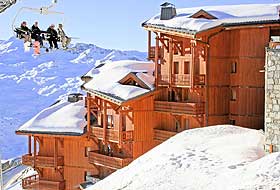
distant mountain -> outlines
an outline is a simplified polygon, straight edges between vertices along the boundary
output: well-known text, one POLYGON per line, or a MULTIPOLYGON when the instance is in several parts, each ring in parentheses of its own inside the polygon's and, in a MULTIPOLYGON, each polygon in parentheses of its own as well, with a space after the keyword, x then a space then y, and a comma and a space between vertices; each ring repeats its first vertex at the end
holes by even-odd
POLYGON ((135 51, 124 51, 109 49, 105 49, 92 44, 86 44, 78 43, 66 51, 60 50, 55 50, 47 53, 42 50, 41 56, 34 56, 32 51, 25 53, 23 47, 23 41, 15 38, 10 38, 9 40, 0 42, 0 132, 0 150, 2 153, 2 159, 6 159, 20 155, 27 151, 27 141, 26 137, 22 137, 16 136, 14 132, 18 127, 44 108, 50 105, 58 99, 69 93, 76 92, 80 92, 80 85, 82 84, 80 77, 96 65, 105 62, 123 60, 146 60, 147 53, 135 51))

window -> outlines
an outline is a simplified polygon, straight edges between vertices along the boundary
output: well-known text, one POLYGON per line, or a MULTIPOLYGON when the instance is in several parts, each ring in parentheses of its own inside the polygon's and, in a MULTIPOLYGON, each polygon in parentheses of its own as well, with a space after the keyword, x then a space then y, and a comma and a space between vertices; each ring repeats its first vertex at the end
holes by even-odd
POLYGON ((93 181, 94 175, 93 177, 92 172, 88 171, 85 171, 84 174, 84 181, 89 182, 89 181, 93 181))
POLYGON ((235 62, 234 61, 231 65, 231 73, 237 73, 237 63, 235 62))
POLYGON ((179 62, 174 62, 174 68, 173 66, 174 70, 174 74, 179 74, 179 62))
POLYGON ((236 101, 237 97, 237 94, 236 89, 232 88, 231 89, 231 101, 236 101))
POLYGON ((89 155, 90 150, 91 152, 91 147, 85 147, 85 157, 88 157, 89 155))
POLYGON ((190 74, 190 62, 189 61, 185 61, 184 64, 184 74, 190 74))
POLYGON ((180 124, 179 121, 176 120, 175 123, 175 127, 177 132, 178 132, 180 128, 180 124))
POLYGON ((107 115, 107 128, 113 128, 114 126, 114 124, 113 115, 107 115))
POLYGON ((234 120, 230 120, 230 124, 233 125, 237 124, 236 123, 236 121, 234 120))

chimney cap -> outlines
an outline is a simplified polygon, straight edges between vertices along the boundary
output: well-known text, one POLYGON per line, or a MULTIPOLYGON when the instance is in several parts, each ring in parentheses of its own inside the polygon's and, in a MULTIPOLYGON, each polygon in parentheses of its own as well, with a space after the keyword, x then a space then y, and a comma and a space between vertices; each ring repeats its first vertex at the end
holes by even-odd
POLYGON ((170 7, 168 6, 172 7, 175 7, 175 5, 171 3, 167 2, 164 3, 159 6, 164 7, 170 7))

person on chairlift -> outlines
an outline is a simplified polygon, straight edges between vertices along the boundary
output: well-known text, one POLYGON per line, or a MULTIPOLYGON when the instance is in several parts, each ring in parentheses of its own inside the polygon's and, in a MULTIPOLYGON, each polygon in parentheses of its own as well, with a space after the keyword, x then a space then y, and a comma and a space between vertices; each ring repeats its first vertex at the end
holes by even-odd
POLYGON ((71 40, 71 38, 69 38, 66 34, 63 29, 63 25, 61 24, 59 24, 57 31, 58 31, 58 35, 62 44, 62 48, 67 49, 69 44, 70 44, 71 40))
POLYGON ((43 40, 41 35, 41 31, 38 25, 38 24, 37 20, 32 27, 31 30, 32 31, 31 34, 31 38, 35 40, 35 41, 39 41, 40 43, 41 48, 43 45, 43 40))
POLYGON ((20 37, 20 38, 24 38, 24 42, 30 42, 31 44, 31 38, 30 33, 31 35, 31 31, 27 26, 27 22, 25 21, 24 20, 21 24, 19 33, 20 37))
POLYGON ((58 49, 57 41, 58 37, 58 34, 56 30, 55 31, 55 26, 56 25, 52 24, 51 25, 47 30, 48 36, 49 34, 49 38, 48 40, 50 45, 50 49, 54 48, 58 49))

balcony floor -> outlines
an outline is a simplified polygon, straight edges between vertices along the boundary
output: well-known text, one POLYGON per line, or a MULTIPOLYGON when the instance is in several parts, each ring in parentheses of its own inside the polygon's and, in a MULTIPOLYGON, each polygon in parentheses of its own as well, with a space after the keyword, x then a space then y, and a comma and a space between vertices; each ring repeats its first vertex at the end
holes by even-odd
POLYGON ((34 184, 29 187, 24 189, 25 190, 57 190, 57 188, 52 188, 45 185, 44 185, 37 183, 35 184, 34 184))

